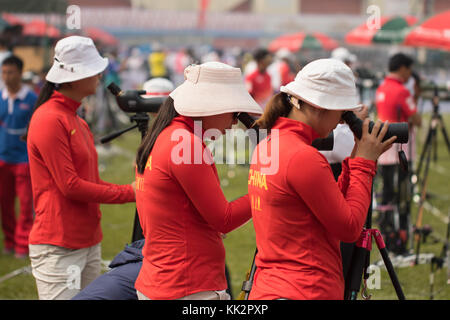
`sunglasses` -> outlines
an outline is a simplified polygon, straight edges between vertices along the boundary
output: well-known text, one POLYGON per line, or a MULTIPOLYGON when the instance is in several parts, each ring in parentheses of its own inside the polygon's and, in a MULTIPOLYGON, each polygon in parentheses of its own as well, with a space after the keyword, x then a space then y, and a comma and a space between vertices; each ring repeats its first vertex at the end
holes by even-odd
POLYGON ((240 112, 234 112, 233 115, 233 120, 237 120, 240 114, 240 112))

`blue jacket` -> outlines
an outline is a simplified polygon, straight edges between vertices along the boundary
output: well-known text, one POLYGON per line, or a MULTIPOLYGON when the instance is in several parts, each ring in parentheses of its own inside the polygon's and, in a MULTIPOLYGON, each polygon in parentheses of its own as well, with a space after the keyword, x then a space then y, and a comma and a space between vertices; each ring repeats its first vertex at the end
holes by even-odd
POLYGON ((3 89, 0 93, 0 160, 9 163, 24 163, 28 162, 27 150, 26 143, 19 138, 25 133, 33 112, 37 98, 36 94, 24 85, 17 94, 15 100, 11 99, 7 90, 3 89))
POLYGON ((109 266, 112 269, 99 277, 92 282, 71 300, 138 300, 137 294, 134 285, 142 265, 142 248, 146 240, 142 239, 134 242, 130 245, 126 245, 124 250, 117 255, 111 262, 109 266))

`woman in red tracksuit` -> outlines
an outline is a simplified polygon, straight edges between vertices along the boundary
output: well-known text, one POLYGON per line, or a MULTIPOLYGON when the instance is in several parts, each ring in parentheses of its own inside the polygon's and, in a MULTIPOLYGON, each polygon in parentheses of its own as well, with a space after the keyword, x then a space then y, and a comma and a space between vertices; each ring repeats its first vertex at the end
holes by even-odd
POLYGON ((108 63, 107 59, 101 58, 90 38, 72 36, 60 40, 55 46, 55 62, 46 77, 47 81, 41 92, 28 129, 27 140, 34 205, 36 216, 29 238, 29 243, 32 272, 35 278, 40 299, 70 299, 100 274, 101 260, 100 243, 102 239, 99 203, 118 203, 133 202, 135 198, 133 185, 116 185, 102 181, 99 176, 97 157, 93 136, 87 124, 76 113, 83 98, 94 93, 99 83, 99 75, 106 67, 108 63))
POLYGON ((376 168, 375 163, 378 156, 391 145, 395 138, 382 142, 387 126, 380 130, 380 123, 375 124, 372 134, 368 134, 368 120, 364 122, 362 139, 357 141, 351 157, 344 160, 342 173, 337 184, 334 179, 328 161, 311 144, 314 139, 327 137, 339 122, 344 111, 359 108, 355 83, 351 70, 339 60, 321 59, 310 63, 301 70, 293 82, 281 88, 281 92, 273 97, 266 107, 264 115, 257 121, 260 128, 270 130, 270 135, 258 145, 254 152, 249 175, 249 194, 252 205, 252 213, 258 251, 256 258, 256 271, 250 299, 344 299, 344 284, 340 251, 340 241, 353 242, 357 240, 362 230, 371 199, 371 187, 376 168), (260 149, 278 151, 278 172, 267 172, 267 163, 260 160, 260 149))
POLYGON ((251 97, 246 90, 240 69, 231 67, 221 63, 213 62, 187 67, 185 71, 185 82, 173 91, 162 107, 153 125, 139 148, 136 161, 136 203, 142 228, 146 241, 143 251, 143 264, 135 284, 139 299, 165 299, 222 300, 230 298, 225 291, 227 286, 225 275, 225 252, 222 240, 222 234, 226 234, 249 220, 251 216, 250 203, 247 195, 231 202, 227 201, 221 189, 217 171, 211 154, 203 141, 203 136, 213 133, 217 138, 237 122, 236 112, 245 112, 261 114, 261 109, 251 97))

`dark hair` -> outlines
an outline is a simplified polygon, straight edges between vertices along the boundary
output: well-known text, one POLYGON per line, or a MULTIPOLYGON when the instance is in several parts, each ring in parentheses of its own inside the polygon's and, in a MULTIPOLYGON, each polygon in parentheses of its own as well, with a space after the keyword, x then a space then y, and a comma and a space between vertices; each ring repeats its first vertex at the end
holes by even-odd
POLYGON ((23 70, 23 60, 17 56, 13 55, 11 55, 3 60, 2 65, 15 65, 21 73, 23 70))
MULTIPOLYGON (((56 88, 56 84, 52 83, 53 82, 46 81, 40 92, 33 110, 33 115, 36 110, 36 109, 49 100, 56 88)), ((20 138, 24 141, 27 141, 27 139, 29 124, 28 125, 26 133, 20 138)))
POLYGON ((402 53, 398 53, 394 55, 389 59, 388 69, 390 72, 394 72, 399 70, 402 66, 405 66, 406 68, 410 68, 414 61, 412 58, 402 53))
POLYGON ((169 126, 173 119, 179 115, 176 111, 174 107, 174 100, 169 96, 161 106, 157 115, 154 121, 138 149, 136 159, 137 171, 141 174, 144 172, 147 161, 150 154, 152 150, 157 138, 162 131, 168 126, 169 126))
POLYGON ((261 61, 266 58, 266 56, 270 55, 270 53, 267 49, 261 48, 255 51, 253 55, 255 61, 257 62, 261 61))
POLYGON ((292 109, 292 106, 286 93, 280 92, 272 97, 266 106, 263 115, 254 123, 262 129, 267 129, 269 132, 279 117, 287 117, 292 109))

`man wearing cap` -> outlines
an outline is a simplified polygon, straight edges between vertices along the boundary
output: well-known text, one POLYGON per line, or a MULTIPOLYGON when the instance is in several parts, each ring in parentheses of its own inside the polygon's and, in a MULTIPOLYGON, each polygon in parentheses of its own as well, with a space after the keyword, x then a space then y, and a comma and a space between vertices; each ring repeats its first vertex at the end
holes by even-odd
POLYGON ((104 71, 109 60, 100 56, 91 38, 72 36, 59 40, 55 47, 54 62, 46 77, 46 82, 40 94, 28 129, 27 140, 34 204, 36 215, 29 239, 29 244, 32 273, 35 278, 40 299, 61 300, 70 299, 93 280, 100 275, 101 259, 101 244, 102 236, 100 203, 118 203, 135 202, 134 185, 116 185, 101 180, 98 171, 98 158, 94 143, 94 138, 86 122, 77 115, 77 110, 85 97, 94 94, 99 84, 100 73, 104 71))
POLYGON ((218 62, 208 62, 203 64, 188 66, 185 70, 185 81, 171 93, 163 105, 153 125, 139 148, 136 159, 136 203, 142 228, 146 241, 143 251, 143 265, 135 284, 139 299, 157 299, 222 300, 229 299, 225 274, 225 251, 222 240, 222 234, 226 234, 249 220, 251 215, 250 201, 247 195, 230 202, 224 197, 212 155, 203 140, 204 135, 211 135, 217 139, 237 121, 237 113, 242 112, 261 114, 261 109, 247 92, 240 69, 218 62))
POLYGON ((28 238, 33 222, 33 210, 31 184, 27 151, 25 142, 20 139, 25 132, 31 117, 37 97, 28 87, 21 82, 23 63, 21 59, 13 55, 4 60, 2 66, 2 78, 6 87, 0 91, 0 203, 1 219, 4 236, 4 247, 3 252, 9 254, 15 252, 15 257, 22 258, 28 256, 28 238), (18 221, 15 212, 15 199, 17 195, 20 203, 20 211, 18 221))
POLYGON ((340 121, 344 111, 360 108, 353 72, 343 63, 335 59, 320 59, 307 64, 297 75, 294 81, 280 88, 280 92, 268 102, 264 115, 256 121, 260 128, 270 130, 270 135, 257 145, 249 172, 264 175, 267 165, 256 157, 261 148, 270 149, 275 142, 279 147, 279 172, 263 177, 266 183, 262 186, 249 180, 249 196, 257 205, 251 207, 258 251, 255 260, 256 270, 250 299, 344 299, 344 281, 340 249, 340 241, 355 242, 361 234, 371 199, 371 187, 376 168, 375 160, 394 142, 394 137, 382 142, 387 126, 380 130, 381 122, 376 123, 372 131, 368 132, 368 118, 364 121, 361 139, 357 141, 351 155, 344 160, 341 175, 337 184, 327 161, 311 144, 314 139, 327 137, 340 121))
MULTIPOLYGON (((391 57, 388 65, 389 73, 376 91, 376 106, 379 119, 383 121, 388 120, 391 122, 409 122, 411 126, 421 126, 421 116, 417 111, 417 107, 413 97, 404 84, 411 78, 413 59, 402 53, 398 53, 391 57)), ((383 182, 382 205, 395 204, 399 205, 401 200, 405 200, 399 198, 399 191, 403 183, 407 177, 407 173, 400 169, 397 152, 403 145, 395 144, 394 147, 380 157, 378 163, 380 166, 383 182), (394 185, 394 178, 397 174, 397 189, 394 185)), ((388 249, 397 253, 405 253, 406 249, 409 211, 409 206, 398 206, 400 222, 399 230, 394 230, 392 211, 386 211, 383 215, 380 225, 380 229, 386 238, 386 244, 388 249)), ((402 147, 409 161, 411 161, 409 149, 411 145, 407 144, 402 147)))

